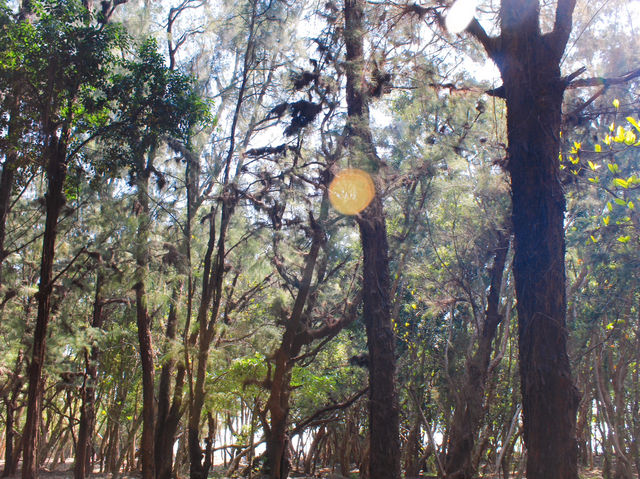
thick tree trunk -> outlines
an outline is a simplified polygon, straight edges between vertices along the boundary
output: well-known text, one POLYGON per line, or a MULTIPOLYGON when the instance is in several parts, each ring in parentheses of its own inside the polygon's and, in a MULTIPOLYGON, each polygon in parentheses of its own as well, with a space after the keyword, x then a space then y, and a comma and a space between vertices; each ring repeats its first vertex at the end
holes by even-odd
POLYGON ((487 300, 487 306, 484 322, 478 338, 478 345, 474 355, 467 360, 464 382, 457 401, 451 425, 448 449, 444 466, 447 478, 458 479, 471 479, 476 473, 472 459, 476 436, 482 420, 485 390, 489 369, 493 340, 502 317, 499 312, 500 294, 510 235, 505 232, 498 232, 498 244, 495 249, 493 266, 491 270, 491 282, 487 300))
POLYGON ((395 353, 395 336, 391 325, 389 294, 389 274, 388 247, 384 214, 381 200, 377 195, 358 220, 363 252, 363 300, 369 358, 369 425, 370 429, 369 478, 374 479, 395 479, 400 477, 399 411, 395 381, 396 364, 395 353))
POLYGON ((66 148, 64 144, 59 143, 58 138, 52 135, 49 140, 47 173, 48 183, 46 198, 46 216, 42 250, 39 287, 37 295, 38 305, 31 362, 28 369, 28 376, 27 417, 23 432, 23 460, 22 479, 34 479, 37 475, 37 467, 36 458, 39 435, 38 425, 40 421, 42 396, 41 379, 45 358, 47 329, 50 318, 53 272, 58 221, 64 202, 63 188, 67 170, 66 159, 66 148))
MULTIPOLYGON (((95 408, 97 373, 97 363, 99 355, 99 349, 94 345, 91 349, 91 354, 85 353, 85 376, 81 393, 81 411, 75 457, 74 470, 74 479, 84 479, 91 472, 91 456, 93 449, 93 440, 95 424, 95 408)), ((103 303, 102 290, 104 279, 103 272, 99 269, 97 273, 91 327, 99 330, 104 322, 102 313, 103 303)))
POLYGON ((290 352, 281 347, 276 354, 275 361, 275 370, 267 406, 271 416, 268 430, 266 446, 268 470, 270 479, 287 479, 290 468, 290 461, 288 455, 288 445, 287 424, 289 409, 291 370, 290 360, 292 356, 290 352))
MULTIPOLYGON (((565 203, 558 172, 559 137, 563 86, 557 65, 537 64, 542 58, 531 58, 525 75, 518 69, 509 69, 504 77, 508 113, 509 169, 511 175, 515 247, 514 270, 518 311, 521 384, 524 420, 524 436, 527 447, 527 478, 532 479, 577 478, 577 454, 575 429, 578 394, 572 382, 567 347, 564 253, 565 249, 563 224, 565 203)), ((545 55, 543 49, 537 48, 539 56, 545 55)), ((525 52, 518 52, 525 58, 525 52)))
MULTIPOLYGON (((392 327, 390 309, 390 280, 387 237, 384 210, 378 190, 369 206, 357 217, 363 252, 363 294, 364 316, 368 338, 370 395, 369 410, 370 443, 369 460, 369 476, 373 479, 398 479, 400 474, 399 413, 395 381, 396 366, 395 351, 395 337, 392 327)), ((371 170, 379 167, 379 160, 376 153, 369 125, 369 102, 365 87, 363 31, 364 0, 346 0, 344 8, 345 22, 344 34, 346 49, 347 96, 349 148, 353 158, 362 158, 361 164, 367 164, 371 170)))
POLYGON ((500 15, 500 37, 494 38, 488 36, 476 19, 466 29, 480 41, 501 72, 503 87, 495 92, 505 98, 507 108, 508 168, 511 178, 514 243, 514 274, 518 310, 521 389, 523 400, 524 438, 527 449, 527 478, 532 479, 577 479, 577 450, 575 432, 578 394, 572 380, 567 350, 564 219, 565 201, 559 177, 560 132, 563 94, 568 80, 561 77, 560 64, 572 27, 572 15, 577 0, 558 0, 553 31, 543 35, 540 30, 540 4, 538 0, 502 0, 500 15))

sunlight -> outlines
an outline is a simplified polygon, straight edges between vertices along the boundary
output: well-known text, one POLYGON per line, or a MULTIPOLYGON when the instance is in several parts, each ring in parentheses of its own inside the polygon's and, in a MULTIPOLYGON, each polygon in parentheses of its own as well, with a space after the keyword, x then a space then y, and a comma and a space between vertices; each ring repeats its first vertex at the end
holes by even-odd
POLYGON ((477 1, 475 0, 458 0, 453 3, 453 5, 448 9, 445 21, 446 29, 452 34, 456 34, 460 33, 466 29, 473 19, 476 11, 477 1))
POLYGON ((359 169, 345 169, 336 174, 329 187, 329 199, 334 208, 341 213, 347 215, 353 215, 357 214, 366 208, 374 198, 375 194, 375 189, 373 181, 368 173, 359 169))

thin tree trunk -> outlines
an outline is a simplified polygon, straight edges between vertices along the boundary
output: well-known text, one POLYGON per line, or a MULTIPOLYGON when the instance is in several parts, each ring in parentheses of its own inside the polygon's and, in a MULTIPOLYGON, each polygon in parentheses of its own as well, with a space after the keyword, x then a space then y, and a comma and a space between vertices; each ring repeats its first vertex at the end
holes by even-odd
POLYGON ((18 153, 16 147, 17 139, 16 125, 18 116, 19 98, 19 94, 16 92, 10 110, 10 114, 9 125, 7 134, 9 149, 5 156, 5 160, 2 166, 2 172, 0 178, 0 287, 3 283, 2 268, 2 263, 6 257, 6 253, 4 249, 6 234, 6 224, 9 211, 11 196, 15 180, 14 181, 17 164, 18 153))
MULTIPOLYGON (((370 395, 369 410, 370 443, 369 460, 369 476, 373 479, 399 479, 400 471, 399 412, 395 380, 396 367, 395 348, 395 338, 392 327, 390 309, 390 282, 387 235, 384 211, 378 188, 370 205, 357 217, 363 253, 363 294, 364 316, 368 338, 370 395)), ((344 36, 346 48, 346 71, 347 81, 346 90, 348 121, 347 129, 350 152, 353 158, 363 157, 372 169, 378 169, 379 163, 369 125, 369 100, 365 89, 363 32, 364 0, 346 0, 344 8, 345 21, 344 36)))
POLYGON ((47 330, 50 318, 54 257, 55 259, 55 244, 60 213, 64 203, 63 187, 66 176, 67 167, 66 160, 66 145, 53 134, 49 136, 48 149, 48 165, 47 172, 48 184, 46 198, 46 216, 41 259, 39 288, 37 293, 38 303, 38 309, 35 328, 31 362, 28 369, 28 376, 27 417, 23 432, 23 458, 22 479, 34 479, 37 475, 37 465, 36 458, 39 435, 38 425, 40 421, 42 396, 41 389, 41 379, 45 358, 47 330))
MULTIPOLYGON (((90 354, 85 351, 85 374, 81 394, 81 410, 74 466, 74 479, 83 479, 92 472, 90 465, 94 442, 93 440, 95 424, 95 410, 97 371, 97 363, 99 355, 99 348, 93 344, 90 354)), ((102 310, 103 306, 102 290, 104 281, 104 276, 98 263, 91 327, 98 329, 102 328, 103 320, 102 310)))
POLYGON ((152 146, 145 166, 141 160, 137 168, 136 176, 138 221, 138 227, 136 237, 136 282, 134 286, 136 297, 136 315, 142 374, 143 403, 142 407, 143 427, 140 448, 140 455, 143 479, 155 479, 154 439, 155 425, 154 378, 155 374, 151 333, 151 319, 148 313, 145 283, 148 270, 149 250, 148 246, 151 222, 149 210, 148 181, 155 154, 155 146, 152 146))

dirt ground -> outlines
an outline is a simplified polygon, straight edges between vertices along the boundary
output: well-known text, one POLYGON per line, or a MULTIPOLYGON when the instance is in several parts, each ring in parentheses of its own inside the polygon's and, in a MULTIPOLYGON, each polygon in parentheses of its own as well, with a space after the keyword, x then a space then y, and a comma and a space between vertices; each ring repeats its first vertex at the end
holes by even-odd
MULTIPOLYGON (((290 479, 351 479, 358 476, 352 475, 351 478, 342 476, 325 469, 320 471, 314 476, 290 475, 290 479)), ((73 479, 73 470, 65 468, 64 470, 49 471, 45 470, 40 471, 39 476, 42 479, 73 479)), ((581 469, 579 473, 580 479, 602 479, 602 472, 598 469, 589 470, 585 469, 581 469)), ((111 474, 91 474, 90 479, 111 479, 111 474)), ((118 479, 139 479, 141 476, 134 474, 125 474, 118 479)), ((230 479, 214 473, 215 471, 208 477, 218 479, 230 479)), ((20 479, 20 474, 9 476, 9 479, 20 479)), ((435 476, 420 476, 420 479, 430 479, 435 476)), ((487 479, 496 477, 494 476, 483 476, 487 479)), ((254 479, 263 479, 259 476, 254 476, 254 479)), ((188 479, 188 475, 186 477, 180 479, 188 479)))

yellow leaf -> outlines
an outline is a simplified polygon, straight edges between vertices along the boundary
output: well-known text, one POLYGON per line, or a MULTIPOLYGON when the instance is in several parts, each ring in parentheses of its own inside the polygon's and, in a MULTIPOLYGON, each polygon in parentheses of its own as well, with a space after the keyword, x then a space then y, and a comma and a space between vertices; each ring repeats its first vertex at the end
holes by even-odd
POLYGON ((598 153, 602 151, 601 145, 600 144, 596 144, 595 147, 595 152, 599 152, 598 153))
POLYGON ((636 120, 632 117, 630 116, 626 118, 628 122, 632 124, 636 129, 636 130, 640 131, 640 126, 636 120))
POLYGON ((616 109, 620 107, 620 101, 618 99, 614 99, 612 103, 613 105, 616 109))

